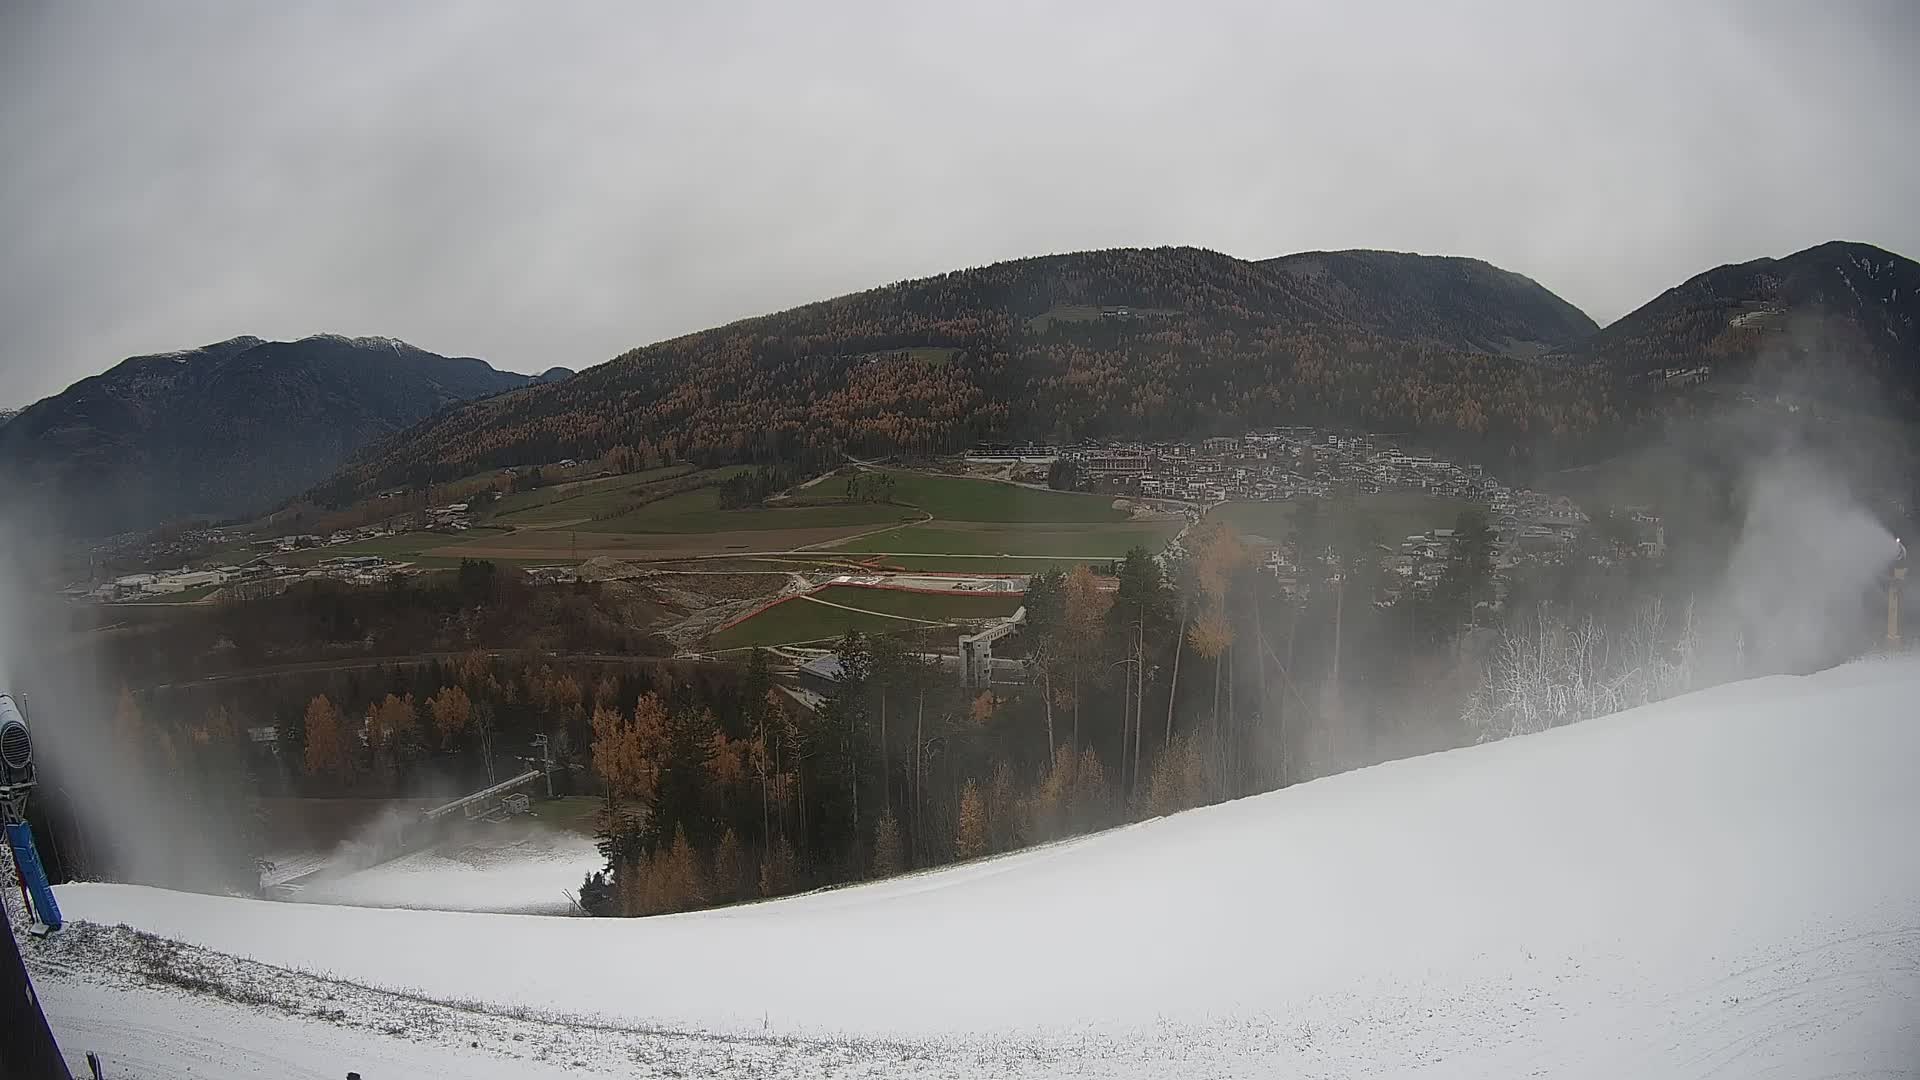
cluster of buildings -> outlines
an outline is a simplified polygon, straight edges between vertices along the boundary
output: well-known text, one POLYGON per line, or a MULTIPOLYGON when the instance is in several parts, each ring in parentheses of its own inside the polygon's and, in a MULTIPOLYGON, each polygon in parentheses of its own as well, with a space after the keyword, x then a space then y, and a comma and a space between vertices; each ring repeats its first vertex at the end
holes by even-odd
POLYGON ((472 527, 471 504, 462 502, 401 514, 379 523, 325 533, 292 533, 256 540, 240 529, 228 527, 189 529, 174 533, 128 534, 107 540, 92 548, 93 579, 68 586, 67 595, 104 602, 122 602, 169 597, 217 586, 226 597, 249 598, 271 595, 302 579, 328 578, 358 585, 377 584, 390 578, 402 565, 379 555, 348 555, 290 560, 311 565, 293 566, 274 557, 314 552, 415 531, 459 533, 472 527), (177 568, 102 577, 103 566, 162 565, 177 560, 177 568), (217 565, 204 558, 209 550, 245 561, 217 565))
MULTIPOLYGON (((1566 497, 1506 485, 1479 467, 1404 449, 1386 438, 1303 427, 1285 427, 1238 436, 1208 438, 1190 442, 1083 444, 1069 447, 1017 446, 983 448, 975 453, 1032 460, 1048 449, 1070 466, 1080 488, 1186 503, 1194 520, 1207 506, 1230 501, 1277 501, 1402 492, 1476 503, 1486 508, 1496 569, 1503 574, 1527 563, 1552 563, 1568 559, 1592 524, 1587 513, 1566 497)), ((1430 588, 1445 571, 1455 538, 1453 528, 1438 527, 1381 543, 1379 554, 1389 596, 1406 587, 1430 588)), ((1659 516, 1642 508, 1630 514, 1639 538, 1633 554, 1658 558, 1665 551, 1659 516)), ((1294 580, 1301 555, 1279 538, 1262 539, 1269 567, 1284 581, 1294 580)))
POLYGON ((1340 433, 1305 427, 1288 427, 1238 436, 1209 438, 1193 442, 1124 443, 1074 446, 1060 451, 1060 458, 1070 464, 1084 486, 1097 490, 1202 503, 1325 497, 1338 493, 1369 494, 1398 490, 1490 502, 1503 488, 1477 465, 1461 465, 1445 459, 1407 451, 1377 436, 1340 433))
POLYGON ((150 532, 129 532, 102 539, 92 545, 89 554, 94 566, 161 565, 171 562, 188 562, 198 552, 230 546, 241 542, 240 530, 228 527, 208 527, 150 532))
POLYGON ((222 567, 198 570, 177 569, 121 575, 93 586, 88 594, 94 599, 111 602, 170 596, 201 588, 226 584, 240 568, 222 567))
POLYGON ((236 598, 256 598, 279 593, 295 582, 322 577, 358 585, 377 584, 389 578, 398 565, 380 556, 350 556, 325 559, 311 567, 289 569, 260 558, 244 564, 216 566, 194 569, 183 568, 127 574, 93 586, 85 592, 91 599, 110 603, 172 597, 194 590, 217 588, 226 596, 236 598))
POLYGON ((370 541, 413 531, 462 532, 472 527, 469 503, 461 502, 401 515, 379 523, 322 534, 309 533, 284 535, 253 542, 252 546, 258 551, 285 553, 370 541))

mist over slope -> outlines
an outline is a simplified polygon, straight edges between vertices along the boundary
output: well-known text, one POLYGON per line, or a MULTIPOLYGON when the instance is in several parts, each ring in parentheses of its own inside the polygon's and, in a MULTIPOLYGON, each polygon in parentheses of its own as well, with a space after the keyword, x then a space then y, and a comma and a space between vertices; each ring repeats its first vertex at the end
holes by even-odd
POLYGON ((83 532, 117 531, 190 515, 230 515, 265 509, 323 479, 353 452, 458 402, 528 385, 533 378, 495 369, 479 359, 443 357, 391 339, 321 335, 288 343, 243 336, 197 349, 131 358, 27 408, 0 429, 0 472, 44 504, 68 514, 68 524, 83 532))
POLYGON ((905 1041, 928 1073, 1014 1045, 1007 1073, 1046 1075, 1075 1060, 1092 1075, 1268 1073, 1497 1075, 1692 1076, 1716 1067, 1738 1075, 1869 1072, 1915 1061, 1920 974, 1920 853, 1905 835, 1920 806, 1909 772, 1920 746, 1909 703, 1920 690, 1920 662, 1903 658, 1739 683, 1536 735, 1377 766, 1057 845, 868 885, 743 907, 643 920, 554 919, 279 904, 104 885, 61 886, 60 901, 73 918, 120 923, 258 961, 416 993, 742 1039, 765 1035, 905 1041))

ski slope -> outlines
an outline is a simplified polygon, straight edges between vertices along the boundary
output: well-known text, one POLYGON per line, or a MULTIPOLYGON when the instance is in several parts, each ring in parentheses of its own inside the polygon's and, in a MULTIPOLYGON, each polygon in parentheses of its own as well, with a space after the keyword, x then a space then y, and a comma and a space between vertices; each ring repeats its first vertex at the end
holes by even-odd
POLYGON ((536 1062, 508 1060, 481 1048, 422 1044, 399 1039, 373 1037, 319 1021, 278 1017, 184 996, 58 981, 42 997, 74 1077, 88 1076, 84 1050, 99 1053, 107 1076, 122 1080, 174 1080, 181 1077, 274 1080, 341 1077, 351 1068, 367 1078, 390 1077, 411 1080, 559 1080, 579 1073, 536 1062))
MULTIPOLYGON (((652 1031, 713 1033, 720 1039, 870 1040, 905 1052, 884 1075, 1317 1075, 1790 1076, 1913 1075, 1920 1055, 1920 662, 1862 662, 1812 676, 1757 679, 1534 736, 1383 765, 1072 842, 903 879, 714 912, 638 920, 605 920, 268 903, 109 885, 68 885, 57 891, 70 918, 131 926, 235 956, 368 986, 652 1031)), ((48 992, 59 1030, 62 995, 48 992)))
POLYGON ((298 893, 301 902, 361 906, 565 915, 573 909, 572 898, 587 875, 606 866, 592 839, 573 833, 502 826, 476 840, 448 842, 338 877, 319 877, 298 893))

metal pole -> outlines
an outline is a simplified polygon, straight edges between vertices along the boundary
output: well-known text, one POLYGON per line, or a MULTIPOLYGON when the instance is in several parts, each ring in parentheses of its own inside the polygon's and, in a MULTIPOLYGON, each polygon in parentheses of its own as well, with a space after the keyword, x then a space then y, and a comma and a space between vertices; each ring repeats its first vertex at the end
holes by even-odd
POLYGON ((1888 590, 1888 605, 1886 638, 1888 650, 1892 651, 1900 649, 1901 641, 1899 627, 1899 593, 1906 574, 1905 564, 1907 553, 1903 541, 1895 537, 1896 550, 1888 590))
POLYGON ((18 888, 21 896, 25 911, 31 913, 36 910, 31 893, 27 884, 24 870, 17 855, 13 860, 18 888))
POLYGON ((542 750, 542 771, 546 783, 547 797, 550 801, 554 798, 550 752, 550 742, 548 736, 544 733, 535 736, 533 743, 542 750))
POLYGON ((1901 587, 1906 575, 1906 567, 1894 567, 1888 590, 1887 623, 1886 639, 1889 650, 1898 650, 1901 646, 1899 600, 1901 587))

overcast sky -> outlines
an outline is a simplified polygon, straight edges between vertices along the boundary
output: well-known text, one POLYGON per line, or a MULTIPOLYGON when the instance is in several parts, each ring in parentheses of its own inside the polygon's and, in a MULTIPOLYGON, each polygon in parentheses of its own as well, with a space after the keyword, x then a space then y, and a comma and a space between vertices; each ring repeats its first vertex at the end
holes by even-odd
POLYGON ((1606 323, 1699 270, 1846 237, 1920 257, 1920 4, 1582 3, 924 4, 132 3, 0 0, 0 405, 24 404, 133 354, 187 347, 238 335, 382 334, 523 371, 593 365, 637 344, 875 284, 1029 254, 1121 245, 1196 244, 1251 258, 1315 248, 1369 247, 1476 256, 1529 275, 1606 323))

